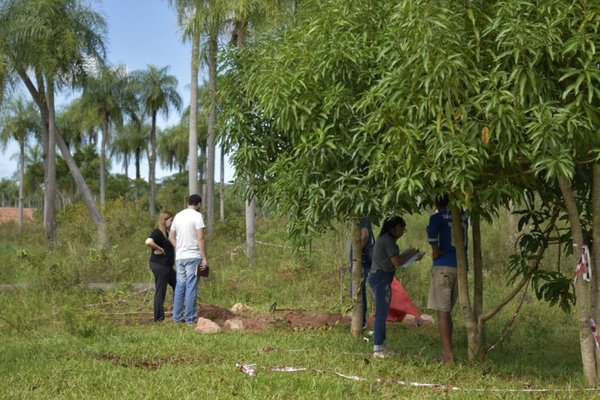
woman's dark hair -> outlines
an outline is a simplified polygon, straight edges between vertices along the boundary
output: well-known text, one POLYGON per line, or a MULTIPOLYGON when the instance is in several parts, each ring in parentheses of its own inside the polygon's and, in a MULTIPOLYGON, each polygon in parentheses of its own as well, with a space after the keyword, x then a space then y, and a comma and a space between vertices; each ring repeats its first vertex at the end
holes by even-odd
POLYGON ((394 216, 385 220, 382 227, 380 232, 380 236, 386 233, 390 233, 390 231, 399 225, 405 228, 406 224, 406 223, 402 217, 398 216, 394 216))

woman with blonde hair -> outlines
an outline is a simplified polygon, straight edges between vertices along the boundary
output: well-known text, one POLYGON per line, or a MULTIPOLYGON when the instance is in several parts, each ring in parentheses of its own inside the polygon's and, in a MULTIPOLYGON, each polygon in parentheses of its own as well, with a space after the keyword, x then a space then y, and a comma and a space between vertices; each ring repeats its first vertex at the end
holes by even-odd
POLYGON ((154 275, 155 281, 154 312, 154 322, 165 320, 164 309, 164 304, 168 284, 172 287, 173 292, 175 291, 176 281, 176 274, 173 268, 175 256, 175 251, 173 246, 168 239, 170 229, 173 219, 173 214, 168 211, 162 211, 159 215, 154 229, 144 243, 151 248, 151 252, 149 262, 150 267, 154 275))

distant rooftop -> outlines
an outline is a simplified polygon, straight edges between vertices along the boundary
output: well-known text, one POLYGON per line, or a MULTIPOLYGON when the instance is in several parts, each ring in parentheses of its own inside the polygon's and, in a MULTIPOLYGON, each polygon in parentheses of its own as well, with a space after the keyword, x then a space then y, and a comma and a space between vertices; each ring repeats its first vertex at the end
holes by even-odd
MULTIPOLYGON (((18 222, 19 209, 10 207, 0 207, 0 224, 2 224, 13 221, 18 222)), ((24 208, 24 221, 29 222, 33 220, 34 213, 35 209, 33 208, 24 208)))

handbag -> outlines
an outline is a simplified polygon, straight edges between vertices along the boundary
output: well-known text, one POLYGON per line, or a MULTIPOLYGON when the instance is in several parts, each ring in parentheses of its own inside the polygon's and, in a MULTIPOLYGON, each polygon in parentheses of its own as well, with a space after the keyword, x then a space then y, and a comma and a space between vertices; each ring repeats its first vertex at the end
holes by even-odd
POLYGON ((198 268, 198 276, 204 277, 208 277, 209 275, 209 267, 208 264, 204 270, 199 269, 201 268, 199 266, 198 268))

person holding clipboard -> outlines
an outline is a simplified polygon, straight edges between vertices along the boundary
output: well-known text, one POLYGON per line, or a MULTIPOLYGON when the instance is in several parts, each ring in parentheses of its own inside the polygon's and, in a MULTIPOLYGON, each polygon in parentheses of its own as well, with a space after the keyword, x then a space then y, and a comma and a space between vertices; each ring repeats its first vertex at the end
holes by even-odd
POLYGON ((395 216, 385 220, 373 248, 373 256, 371 270, 368 277, 368 281, 374 294, 375 301, 374 346, 373 357, 378 358, 386 358, 394 353, 386 347, 386 321, 391 299, 391 284, 397 268, 421 259, 424 254, 417 249, 411 248, 401 253, 396 241, 405 233, 406 223, 402 217, 395 216))

